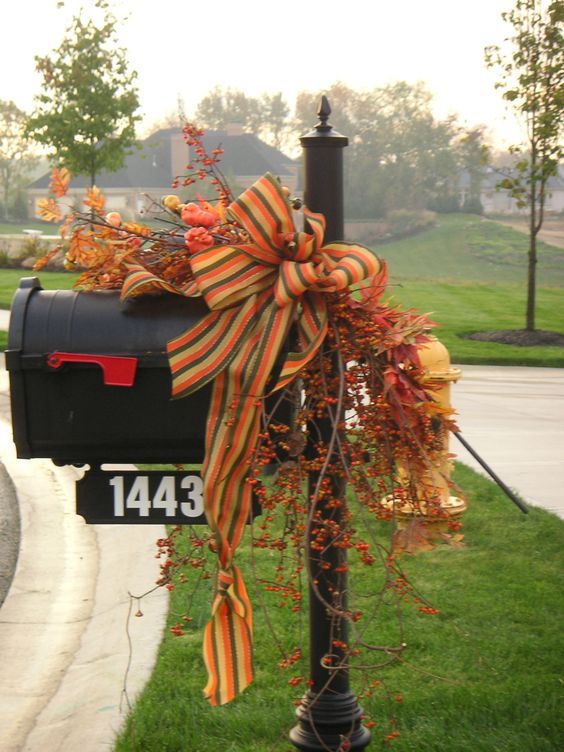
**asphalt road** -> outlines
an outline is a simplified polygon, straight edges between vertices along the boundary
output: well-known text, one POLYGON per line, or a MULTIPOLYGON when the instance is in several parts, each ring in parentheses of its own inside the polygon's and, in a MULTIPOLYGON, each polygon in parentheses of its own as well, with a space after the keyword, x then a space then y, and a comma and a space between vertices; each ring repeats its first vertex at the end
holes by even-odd
MULTIPOLYGON (((452 403, 458 413, 457 422, 465 439, 508 486, 531 504, 544 508, 564 518, 564 369, 512 367, 471 366, 461 366, 462 378, 452 388, 452 403)), ((487 474, 460 443, 451 437, 450 447, 460 461, 482 473, 487 474)))

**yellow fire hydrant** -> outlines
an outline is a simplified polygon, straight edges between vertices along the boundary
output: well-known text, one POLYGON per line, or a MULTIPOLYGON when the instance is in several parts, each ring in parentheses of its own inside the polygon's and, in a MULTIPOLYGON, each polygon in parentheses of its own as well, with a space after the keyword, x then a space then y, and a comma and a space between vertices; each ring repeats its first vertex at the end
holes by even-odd
MULTIPOLYGON (((408 499, 403 494, 401 499, 394 496, 386 498, 386 506, 394 508, 398 529, 403 529, 412 519, 417 517, 432 525, 431 533, 439 535, 447 530, 450 524, 461 516, 467 508, 464 499, 451 495, 449 481, 452 465, 449 455, 449 432, 441 427, 442 436, 438 437, 443 449, 439 454, 440 460, 435 464, 430 464, 428 468, 418 480, 416 498, 408 499), (426 499, 438 499, 442 515, 426 515, 426 499)), ((449 410, 451 406, 451 384, 456 382, 461 376, 461 370, 451 366, 449 353, 444 345, 433 335, 429 335, 429 341, 419 347, 419 357, 421 365, 425 372, 424 386, 429 390, 438 407, 449 410)), ((400 466, 398 470, 398 481, 402 486, 402 478, 405 474, 400 466)))

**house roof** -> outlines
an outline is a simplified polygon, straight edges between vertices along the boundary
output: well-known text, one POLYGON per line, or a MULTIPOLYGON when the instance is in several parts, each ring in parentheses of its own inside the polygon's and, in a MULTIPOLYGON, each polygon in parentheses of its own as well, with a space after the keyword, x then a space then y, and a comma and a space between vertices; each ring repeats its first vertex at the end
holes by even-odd
MULTIPOLYGON (((169 128, 157 131, 139 144, 139 148, 126 157, 125 166, 114 172, 101 171, 96 178, 96 183, 99 188, 160 188, 170 185, 173 175, 170 144, 172 136, 180 134, 178 128, 169 128)), ((219 166, 224 174, 229 177, 261 175, 269 171, 277 175, 283 176, 293 174, 294 163, 279 150, 266 144, 253 134, 230 135, 225 131, 206 131, 202 139, 205 150, 210 152, 220 145, 224 150, 219 166)), ((47 189, 50 181, 50 173, 46 173, 28 186, 28 189, 47 189)), ((72 179, 72 188, 86 188, 89 184, 89 179, 85 176, 77 176, 72 179)))

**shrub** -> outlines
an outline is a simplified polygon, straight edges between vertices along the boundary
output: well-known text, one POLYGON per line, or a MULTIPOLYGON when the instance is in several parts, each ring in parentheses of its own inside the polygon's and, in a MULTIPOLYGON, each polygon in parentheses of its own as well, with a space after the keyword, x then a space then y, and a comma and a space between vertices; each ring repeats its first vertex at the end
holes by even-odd
POLYGON ((47 252, 47 245, 37 237, 31 236, 24 239, 18 249, 18 258, 22 261, 32 258, 33 259, 39 259, 47 252))
POLYGON ((386 220, 387 231, 386 232, 387 239, 394 239, 409 236, 428 228, 433 225, 436 219, 435 213, 430 211, 416 211, 403 209, 391 212, 387 215, 386 220))
POLYGON ((0 245, 0 268, 8 268, 13 266, 12 259, 10 258, 9 247, 4 244, 0 245))
POLYGON ((470 214, 483 215, 484 209, 479 197, 475 197, 471 198, 470 197, 464 201, 460 210, 461 212, 470 214))
POLYGON ((428 207, 432 211, 440 213, 452 213, 460 211, 460 205, 458 195, 439 195, 430 201, 428 207))
POLYGON ((27 219, 28 211, 26 194, 24 190, 19 190, 15 195, 11 204, 11 218, 23 221, 27 219))

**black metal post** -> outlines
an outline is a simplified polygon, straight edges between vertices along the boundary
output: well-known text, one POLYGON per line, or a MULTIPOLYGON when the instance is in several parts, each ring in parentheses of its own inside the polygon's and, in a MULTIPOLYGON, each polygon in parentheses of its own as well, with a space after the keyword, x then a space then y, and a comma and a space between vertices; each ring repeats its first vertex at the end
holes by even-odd
MULTIPOLYGON (((370 741, 370 732, 361 725, 362 711, 355 697, 349 689, 348 672, 344 664, 344 655, 338 646, 347 642, 347 622, 337 614, 346 608, 346 574, 341 571, 346 560, 346 552, 342 549, 330 546, 321 554, 314 554, 310 548, 307 552, 309 574, 315 584, 310 583, 309 596, 310 636, 309 640, 311 685, 297 711, 298 723, 290 733, 290 740, 295 747, 306 752, 349 750, 364 750, 370 741)), ((343 149, 348 143, 348 139, 335 131, 327 121, 331 111, 327 98, 323 96, 318 114, 320 123, 312 131, 300 139, 304 152, 305 204, 311 211, 323 213, 327 223, 325 242, 344 238, 343 182, 343 149)), ((318 509, 322 517, 339 523, 342 511, 334 508, 327 509, 321 501, 318 509)), ((330 420, 318 426, 324 441, 328 445, 333 428, 330 420)), ((345 491, 344 482, 336 478, 332 480, 334 496, 344 499, 345 491)), ((310 478, 310 493, 315 488, 317 476, 310 478)))

